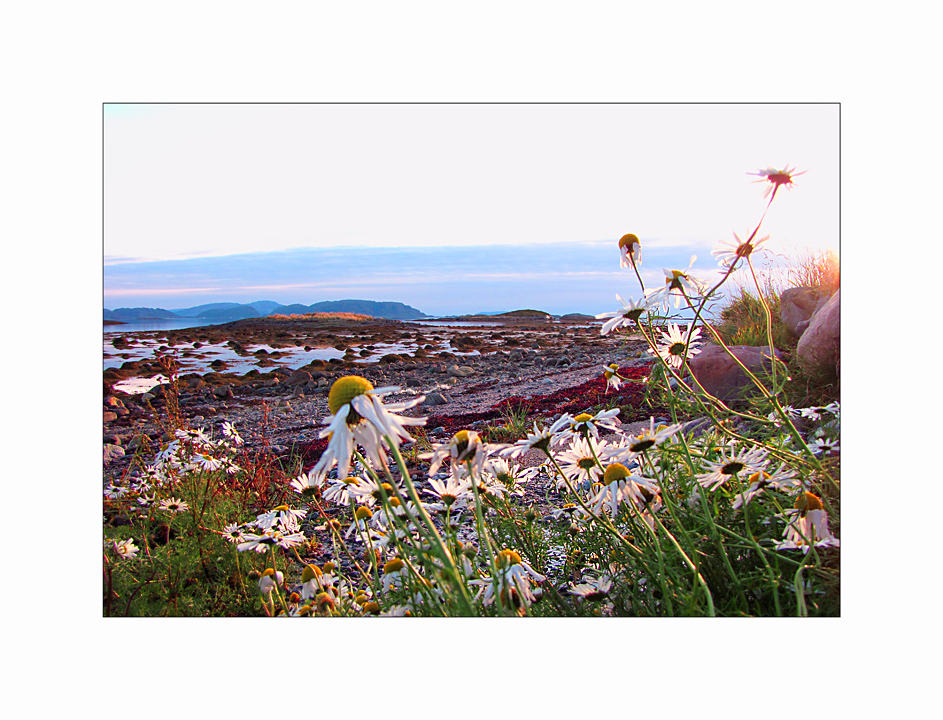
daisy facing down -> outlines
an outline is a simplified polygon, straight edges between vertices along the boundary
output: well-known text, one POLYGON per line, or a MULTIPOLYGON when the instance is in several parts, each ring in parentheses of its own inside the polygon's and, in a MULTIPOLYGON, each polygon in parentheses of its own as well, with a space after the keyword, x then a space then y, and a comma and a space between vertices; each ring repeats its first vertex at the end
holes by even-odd
POLYGON ((403 403, 384 404, 381 400, 384 395, 399 391, 398 387, 374 388, 370 382, 360 376, 345 376, 335 381, 329 393, 328 404, 332 415, 325 419, 326 428, 321 430, 319 437, 330 437, 329 445, 313 469, 314 474, 325 472, 337 463, 339 477, 346 477, 350 467, 350 458, 356 444, 363 447, 369 460, 377 466, 384 465, 383 439, 397 446, 403 441, 412 442, 411 437, 404 426, 424 425, 427 419, 404 417, 396 414, 420 404, 426 396, 420 396, 403 403))

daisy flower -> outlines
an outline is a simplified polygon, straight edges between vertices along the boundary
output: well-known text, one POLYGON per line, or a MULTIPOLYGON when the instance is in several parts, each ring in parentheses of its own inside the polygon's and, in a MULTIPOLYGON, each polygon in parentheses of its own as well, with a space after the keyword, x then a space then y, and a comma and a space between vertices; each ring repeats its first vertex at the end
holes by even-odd
POLYGON ((579 597, 582 601, 597 601, 606 598, 612 586, 612 581, 610 577, 605 575, 598 578, 583 578, 583 582, 570 588, 568 592, 579 597))
POLYGON ((242 552, 251 550, 260 553, 265 552, 269 546, 276 544, 273 537, 275 531, 270 529, 261 534, 249 533, 243 534, 243 541, 237 545, 237 551, 242 552))
POLYGON ((619 367, 616 363, 612 363, 608 366, 602 366, 603 375, 607 382, 607 390, 611 387, 617 390, 621 388, 623 381, 617 374, 619 367))
POLYGON ((747 173, 751 175, 760 176, 761 179, 753 182, 769 182, 763 196, 764 198, 772 194, 770 201, 771 203, 780 186, 785 186, 791 189, 793 185, 793 177, 803 174, 808 171, 796 173, 794 168, 789 168, 788 165, 783 169, 779 170, 772 167, 768 167, 755 173, 747 173))
POLYGON ((471 483, 469 479, 460 479, 454 474, 450 474, 445 482, 436 478, 429 478, 430 489, 424 491, 435 496, 447 508, 455 507, 456 509, 464 507, 473 497, 471 490, 471 483))
POLYGON ((573 419, 568 413, 565 413, 549 427, 539 428, 535 420, 534 427, 534 433, 529 433, 526 438, 522 439, 511 445, 500 445, 499 453, 507 457, 517 458, 534 449, 540 450, 548 454, 551 442, 558 440, 561 431, 572 423, 573 419))
POLYGON ((196 466, 200 469, 206 472, 212 472, 217 470, 223 465, 223 461, 205 454, 197 454, 195 461, 196 466))
POLYGON ((735 242, 721 240, 719 248, 712 251, 712 254, 716 256, 721 264, 726 267, 734 266, 741 258, 747 258, 765 242, 769 239, 770 235, 767 235, 757 241, 743 241, 734 233, 735 242))
POLYGON ((271 568, 267 568, 262 573, 259 583, 260 592, 267 595, 270 594, 277 585, 281 585, 284 581, 284 576, 281 571, 277 571, 271 568))
POLYGON ((776 549, 799 549, 807 553, 812 546, 819 547, 840 547, 840 541, 832 535, 828 527, 828 518, 819 498, 810 492, 804 492, 797 498, 794 509, 787 511, 787 516, 792 516, 786 527, 783 541, 776 544, 776 549))
POLYGON ((398 493, 391 484, 385 482, 379 483, 371 478, 359 478, 359 482, 349 487, 348 492, 349 496, 355 500, 358 504, 366 505, 372 508, 378 503, 381 503, 384 493, 391 503, 401 491, 398 493))
POLYGON ((189 509, 188 503, 173 497, 162 500, 160 503, 159 509, 174 513, 177 513, 185 511, 189 509))
POLYGON ((746 451, 738 451, 734 450, 728 455, 727 450, 722 451, 721 459, 717 461, 707 462, 708 472, 696 476, 697 482, 706 489, 715 490, 722 486, 731 478, 742 472, 753 473, 765 470, 766 458, 769 451, 762 448, 752 448, 746 451))
POLYGON ((625 436, 616 444, 603 450, 603 454, 606 460, 617 460, 622 463, 627 464, 646 451, 663 443, 669 439, 682 429, 683 424, 661 425, 655 426, 654 418, 650 417, 649 428, 643 428, 636 434, 629 436, 625 436))
POLYGON ((643 298, 639 300, 631 300, 627 303, 618 293, 615 298, 622 304, 623 308, 615 311, 597 314, 595 319, 608 319, 603 325, 600 332, 604 335, 621 327, 629 327, 633 323, 637 322, 640 317, 655 304, 648 298, 643 298))
POLYGON ((230 524, 224 527, 220 534, 223 538, 225 540, 234 544, 244 542, 245 536, 242 530, 243 525, 230 524))
POLYGON ((125 559, 132 558, 136 558, 139 549, 135 545, 133 539, 125 539, 127 540, 114 541, 110 543, 111 549, 120 557, 125 559))
POLYGON ((343 506, 349 505, 352 498, 352 490, 363 480, 355 476, 349 476, 345 478, 340 477, 331 480, 328 488, 323 492, 323 496, 326 501, 333 502, 343 506))
POLYGON ((477 432, 466 430, 461 430, 452 437, 449 442, 438 445, 433 452, 419 454, 423 459, 430 459, 429 476, 435 475, 446 457, 450 458, 452 472, 456 471, 458 467, 468 462, 472 463, 472 473, 481 474, 486 458, 485 448, 477 432))
POLYGON ((648 302, 652 304, 664 303, 664 308, 668 308, 671 299, 673 296, 675 308, 679 307, 686 294, 689 298, 702 295, 710 286, 707 282, 692 275, 689 271, 698 257, 692 254, 688 269, 683 271, 663 269, 666 279, 663 287, 645 292, 648 302))
POLYGON ((495 597, 499 597, 505 606, 510 604, 521 612, 531 603, 537 600, 531 585, 531 581, 543 582, 546 578, 521 559, 517 552, 505 548, 495 557, 498 571, 495 577, 469 581, 468 583, 483 586, 476 597, 483 596, 483 605, 491 605, 494 601, 495 597))
POLYGON ((801 416, 814 422, 819 420, 821 416, 820 412, 823 408, 813 406, 813 407, 804 408, 800 410, 801 416))
POLYGON ((316 496, 323 491, 326 486, 326 478, 324 473, 315 473, 313 470, 307 473, 302 473, 292 480, 289 484, 293 491, 305 497, 316 496))
POLYGON ((786 492, 794 490, 800 481, 783 465, 771 473, 761 470, 756 471, 748 477, 749 487, 737 495, 732 506, 735 509, 748 505, 755 497, 767 489, 773 489, 786 492))
POLYGON ((405 564, 402 559, 394 557, 383 565, 382 582, 384 592, 389 592, 393 589, 403 587, 404 582, 407 574, 405 564))
POLYGON ((326 573, 320 568, 311 564, 307 564, 303 570, 301 578, 302 582, 301 593, 303 599, 308 600, 314 598, 318 593, 326 591, 333 587, 334 579, 330 573, 326 573))
POLYGON ((294 531, 299 527, 299 523, 306 515, 308 511, 292 508, 287 505, 279 505, 270 511, 257 516, 256 525, 262 529, 268 529, 273 527, 277 527, 281 529, 294 531))
POLYGON ((237 445, 241 445, 244 441, 236 430, 233 424, 229 421, 224 421, 221 426, 221 430, 224 436, 237 445))
MULTIPOLYGON (((607 445, 605 441, 594 443, 590 438, 575 436, 567 450, 557 454, 557 461, 566 476, 578 482, 586 480, 591 483, 602 477, 604 471, 599 465, 594 456, 599 456, 607 445)), ((557 490, 565 486, 565 482, 557 475, 557 490)))
POLYGON ((407 402, 384 405, 381 399, 384 395, 399 391, 399 387, 374 388, 370 382, 360 376, 345 376, 335 381, 329 391, 328 404, 332 415, 325 419, 326 428, 321 430, 319 437, 330 437, 330 442, 314 469, 316 473, 325 471, 336 464, 338 468, 338 476, 346 477, 350 467, 350 458, 356 443, 365 449, 368 458, 378 466, 383 465, 385 460, 382 444, 384 437, 391 444, 398 446, 401 441, 411 442, 412 438, 405 429, 406 425, 424 425, 427 419, 404 417, 396 414, 420 404, 426 396, 419 396, 407 402))
POLYGON ((637 235, 629 233, 625 235, 619 240, 620 260, 620 267, 625 268, 641 264, 641 250, 640 241, 637 235))
POLYGON ((810 447, 813 453, 816 454, 835 452, 839 451, 840 448, 838 440, 826 438, 827 437, 818 437, 810 447))
POLYGON ((523 467, 516 463, 512 464, 501 457, 490 457, 486 462, 484 471, 481 476, 489 488, 500 485, 513 495, 522 497, 525 493, 524 485, 534 479, 541 471, 541 466, 523 467))
POLYGON ((593 415, 586 413, 582 413, 574 417, 570 425, 569 432, 575 435, 587 437, 591 434, 594 438, 599 439, 599 429, 613 431, 617 430, 621 423, 616 417, 620 412, 619 407, 607 410, 600 411, 593 415))
POLYGON ((594 507, 594 513, 598 513, 605 505, 608 509, 612 517, 618 516, 619 506, 622 502, 632 502, 640 509, 656 499, 659 492, 659 488, 654 480, 633 474, 628 468, 620 463, 613 463, 607 467, 603 476, 601 487, 591 501, 594 507))
POLYGON ((685 326, 684 335, 677 324, 668 323, 668 332, 661 331, 663 344, 654 350, 648 349, 649 354, 660 356, 670 367, 680 369, 686 356, 691 357, 702 351, 692 344, 700 334, 702 328, 691 329, 690 325, 685 326))

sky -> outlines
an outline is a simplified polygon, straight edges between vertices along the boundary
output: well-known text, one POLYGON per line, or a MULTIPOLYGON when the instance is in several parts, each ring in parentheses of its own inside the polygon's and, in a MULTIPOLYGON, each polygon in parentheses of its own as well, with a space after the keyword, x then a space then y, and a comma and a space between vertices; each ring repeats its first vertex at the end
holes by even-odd
POLYGON ((781 281, 783 258, 839 249, 839 105, 834 104, 104 104, 104 307, 185 308, 205 303, 273 300, 287 304, 351 298, 403 302, 431 315, 503 311, 524 308, 594 314, 619 308, 614 294, 636 298, 642 293, 634 274, 619 267, 617 240, 628 232, 642 240, 642 279, 648 288, 663 283, 664 269, 688 269, 707 280, 718 278, 719 267, 711 252, 720 241, 749 236, 764 213, 766 183, 752 173, 767 167, 796 167, 795 187, 779 193, 761 227, 771 254, 755 260, 781 281))

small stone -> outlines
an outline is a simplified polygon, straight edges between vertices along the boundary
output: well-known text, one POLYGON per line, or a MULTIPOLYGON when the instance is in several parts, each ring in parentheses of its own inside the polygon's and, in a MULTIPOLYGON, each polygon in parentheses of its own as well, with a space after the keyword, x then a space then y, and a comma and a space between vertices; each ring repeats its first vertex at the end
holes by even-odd
POLYGON ((442 405, 447 403, 450 401, 448 397, 438 392, 433 392, 428 394, 422 404, 424 406, 429 406, 442 405))

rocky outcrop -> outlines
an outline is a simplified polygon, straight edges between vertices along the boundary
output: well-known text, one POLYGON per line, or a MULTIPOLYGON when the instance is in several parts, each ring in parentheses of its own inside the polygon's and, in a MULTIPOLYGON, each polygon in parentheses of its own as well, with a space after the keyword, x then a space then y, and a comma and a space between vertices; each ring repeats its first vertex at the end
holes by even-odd
MULTIPOLYGON (((737 362, 719 345, 709 343, 702 348, 701 352, 688 362, 691 370, 698 382, 711 394, 727 403, 743 400, 746 392, 756 387, 737 362)), ((728 346, 729 351, 747 368, 754 374, 768 372, 772 365, 770 346, 728 346)), ((782 352, 773 350, 777 358, 782 359, 782 352)))
POLYGON ((810 318, 808 327, 799 340, 796 351, 799 362, 806 371, 838 375, 840 355, 840 289, 810 318))

